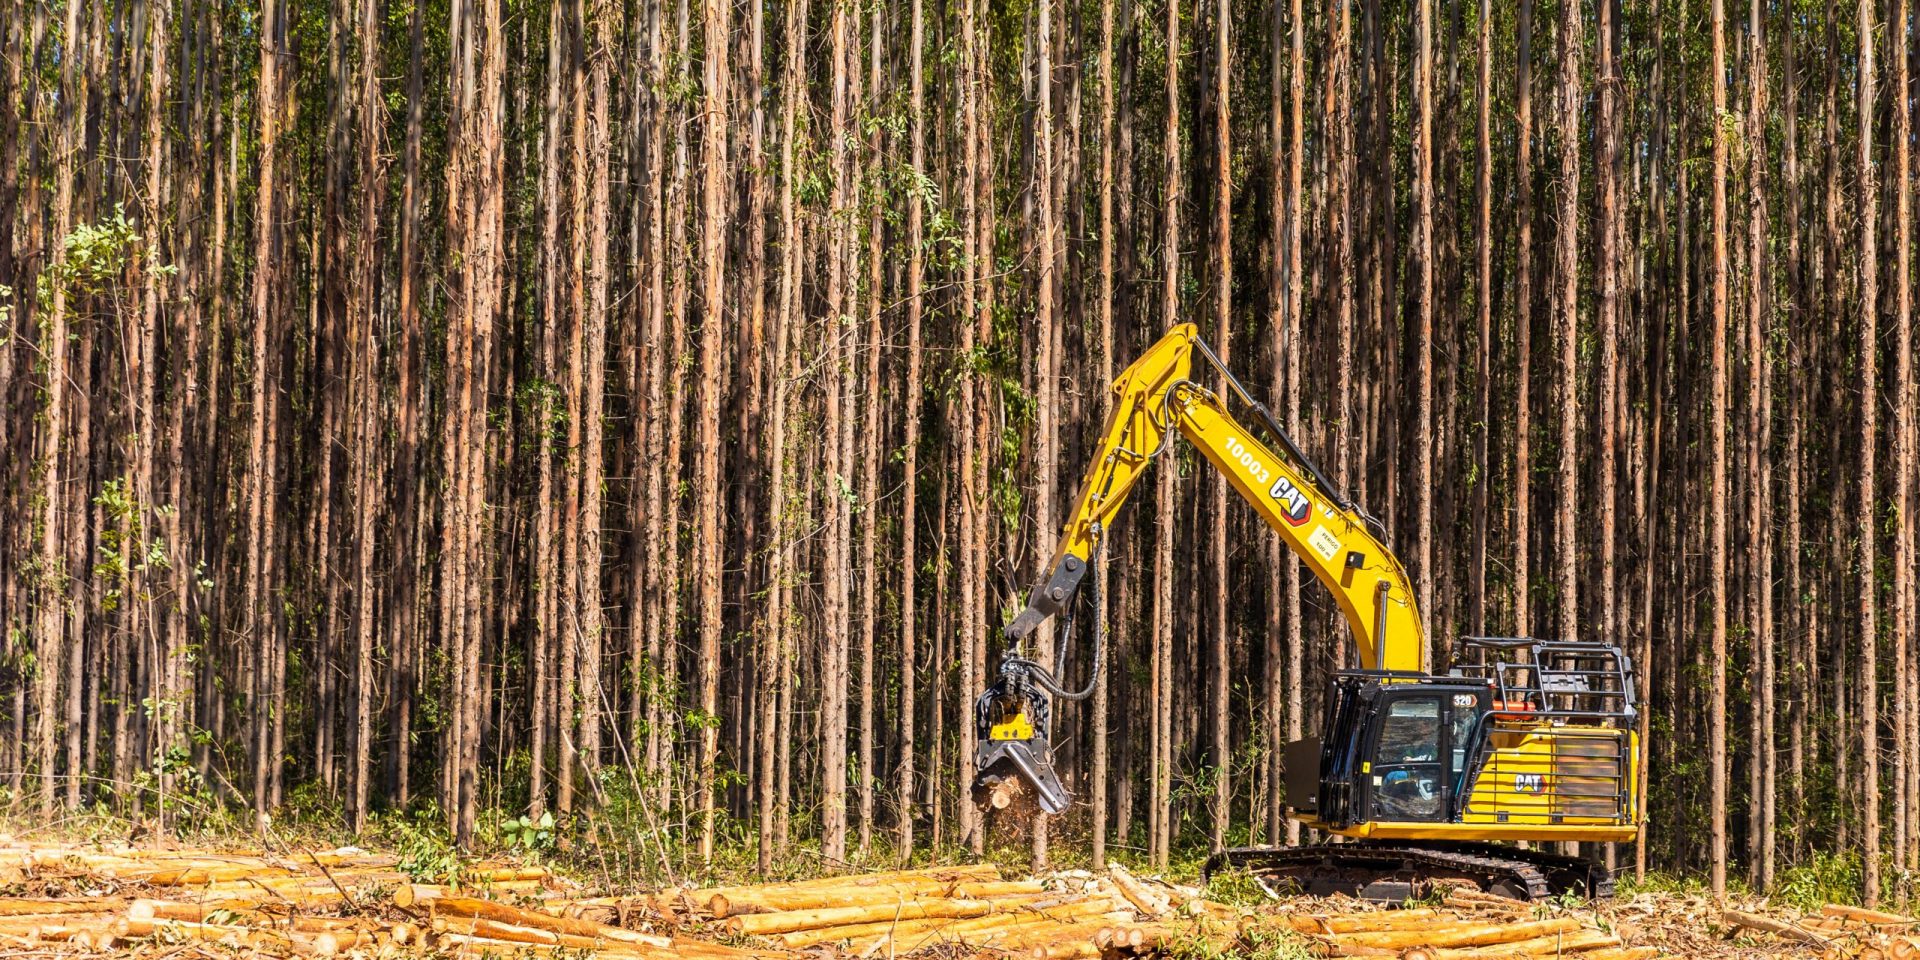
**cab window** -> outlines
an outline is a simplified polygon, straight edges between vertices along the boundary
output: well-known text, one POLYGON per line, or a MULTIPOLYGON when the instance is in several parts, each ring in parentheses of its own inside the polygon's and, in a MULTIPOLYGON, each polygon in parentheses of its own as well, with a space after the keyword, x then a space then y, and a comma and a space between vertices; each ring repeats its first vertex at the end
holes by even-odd
POLYGON ((1381 719, 1375 755, 1371 766, 1375 820, 1436 821, 1443 816, 1442 716, 1439 697, 1400 697, 1389 702, 1381 719))

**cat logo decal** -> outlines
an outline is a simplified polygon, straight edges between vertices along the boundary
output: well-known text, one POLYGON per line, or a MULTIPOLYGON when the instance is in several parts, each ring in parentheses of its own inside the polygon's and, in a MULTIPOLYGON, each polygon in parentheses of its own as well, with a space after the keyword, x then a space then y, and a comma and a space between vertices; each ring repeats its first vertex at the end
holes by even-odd
POLYGON ((1282 506, 1283 515, 1291 526, 1299 526, 1305 523, 1311 511, 1311 504, 1308 496, 1285 476, 1280 476, 1274 482, 1269 491, 1270 497, 1282 506))

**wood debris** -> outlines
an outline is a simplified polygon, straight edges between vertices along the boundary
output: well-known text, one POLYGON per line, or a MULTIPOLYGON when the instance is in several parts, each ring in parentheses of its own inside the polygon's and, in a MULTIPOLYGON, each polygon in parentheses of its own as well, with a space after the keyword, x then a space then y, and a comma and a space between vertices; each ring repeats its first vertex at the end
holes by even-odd
POLYGON ((1821 948, 1819 956, 1832 960, 1906 960, 1920 957, 1920 918, 1836 904, 1826 906, 1819 912, 1783 924, 1762 922, 1764 918, 1728 911, 1728 922, 1749 929, 1757 929, 1821 948))
MULTIPOLYGON (((0 957, 17 950, 36 957, 197 958, 242 955, 268 958, 353 957, 608 957, 617 960, 819 960, 905 957, 1046 960, 1127 960, 1162 956, 1198 941, 1225 955, 1249 954, 1280 939, 1310 955, 1445 960, 1516 960, 1566 956, 1579 960, 1649 960, 1692 953, 1636 936, 1605 910, 1549 910, 1467 890, 1448 891, 1424 905, 1394 910, 1345 898, 1296 898, 1243 906, 1208 900, 1201 892, 1115 867, 1101 874, 1070 870, 1042 878, 1005 877, 992 865, 934 867, 764 884, 668 889, 595 897, 538 867, 496 863, 467 867, 453 883, 417 884, 391 856, 350 849, 289 854, 0 847, 8 897, 0 897, 0 957)), ((1753 915, 1737 929, 1775 939, 1794 929, 1833 958, 1920 958, 1910 918, 1837 907, 1813 919, 1753 915)))

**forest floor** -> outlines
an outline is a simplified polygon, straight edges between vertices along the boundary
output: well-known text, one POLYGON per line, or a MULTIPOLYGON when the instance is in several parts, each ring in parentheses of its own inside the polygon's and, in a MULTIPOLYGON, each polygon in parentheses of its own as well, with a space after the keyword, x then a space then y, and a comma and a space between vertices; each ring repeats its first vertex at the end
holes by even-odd
POLYGON ((1423 960, 1490 960, 1567 956, 1590 960, 1796 956, 1903 958, 1920 956, 1920 922, 1839 905, 1805 913, 1747 897, 1720 909, 1706 895, 1645 891, 1598 904, 1571 901, 1526 905, 1460 889, 1395 909, 1339 898, 1273 898, 1248 876, 1217 878, 1205 890, 1113 868, 1012 878, 991 864, 941 866, 741 886, 618 890, 594 888, 537 863, 511 858, 424 865, 408 855, 351 848, 273 851, 15 840, 0 833, 0 958, 112 957, 181 960, 236 957, 608 957, 617 960, 825 960, 907 956, 1108 960, 1153 956, 1197 960, 1370 956, 1423 960))

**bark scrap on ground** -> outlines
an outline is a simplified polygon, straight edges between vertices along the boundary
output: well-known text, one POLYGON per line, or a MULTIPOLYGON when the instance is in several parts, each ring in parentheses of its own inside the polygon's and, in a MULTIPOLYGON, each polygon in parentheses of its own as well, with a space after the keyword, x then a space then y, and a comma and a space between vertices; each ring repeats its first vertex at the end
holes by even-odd
POLYGON ((469 956, 724 960, 1011 957, 1035 960, 1121 960, 1133 957, 1392 957, 1407 960, 1519 960, 1532 957, 1627 960, 1679 957, 1807 956, 1899 960, 1920 956, 1920 928, 1912 918, 1837 906, 1806 916, 1755 900, 1717 907, 1705 898, 1647 893, 1591 906, 1521 904, 1462 888, 1396 909, 1345 898, 1273 898, 1246 905, 1210 901, 1201 890, 1134 874, 1117 864, 1105 872, 1063 871, 1036 878, 1009 878, 992 865, 957 865, 753 885, 625 891, 590 890, 536 866, 504 862, 466 866, 450 884, 416 884, 393 855, 351 848, 286 853, 10 845, 0 841, 0 960, 13 957, 230 958, 469 956))

